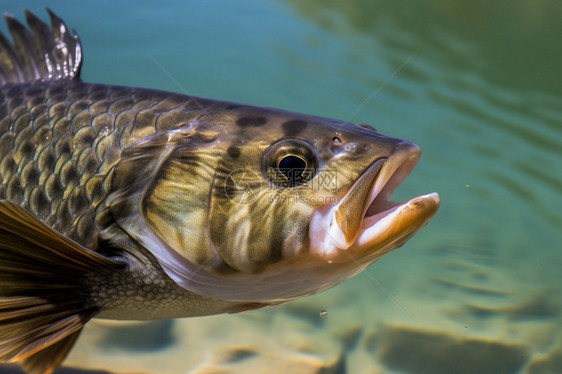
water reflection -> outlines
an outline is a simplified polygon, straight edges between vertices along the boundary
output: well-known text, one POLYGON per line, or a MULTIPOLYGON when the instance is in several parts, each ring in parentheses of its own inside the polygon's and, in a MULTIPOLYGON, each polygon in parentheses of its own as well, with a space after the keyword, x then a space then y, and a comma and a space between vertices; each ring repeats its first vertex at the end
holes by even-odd
POLYGON ((555 0, 542 0, 530 2, 524 0, 508 1, 490 1, 482 0, 454 2, 443 0, 416 1, 408 0, 397 3, 384 0, 354 0, 343 2, 335 0, 286 0, 298 11, 324 28, 338 32, 345 32, 345 29, 361 34, 393 49, 421 50, 425 57, 431 59, 434 65, 453 64, 460 70, 466 69, 483 75, 492 82, 506 87, 527 90, 532 89, 559 94, 562 76, 558 74, 562 56, 558 38, 562 33, 560 18, 562 14, 562 3, 555 0))

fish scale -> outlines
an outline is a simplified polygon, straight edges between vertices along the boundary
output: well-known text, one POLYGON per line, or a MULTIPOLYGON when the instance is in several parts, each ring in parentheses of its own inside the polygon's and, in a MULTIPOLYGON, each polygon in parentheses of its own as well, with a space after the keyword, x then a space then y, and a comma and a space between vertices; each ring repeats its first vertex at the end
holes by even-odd
POLYGON ((157 91, 114 86, 90 84, 74 81, 34 82, 27 86, 3 87, 1 91, 0 113, 6 113, 0 124, 0 177, 4 188, 0 190, 0 199, 10 199, 28 209, 56 230, 86 245, 94 244, 97 232, 91 223, 98 207, 108 194, 110 188, 107 176, 118 161, 123 149, 160 131, 167 131, 172 127, 186 124, 196 116, 193 104, 178 97, 171 98, 157 91))

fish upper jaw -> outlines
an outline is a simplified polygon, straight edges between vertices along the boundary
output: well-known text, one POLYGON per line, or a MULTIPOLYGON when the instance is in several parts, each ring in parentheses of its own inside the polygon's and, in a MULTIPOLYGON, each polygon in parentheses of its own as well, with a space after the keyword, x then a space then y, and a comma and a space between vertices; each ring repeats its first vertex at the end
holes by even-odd
POLYGON ((429 222, 438 209, 440 202, 438 193, 433 193, 415 197, 399 203, 392 202, 391 198, 394 191, 413 170, 421 155, 420 150, 415 144, 405 141, 397 145, 396 151, 391 156, 378 158, 335 204, 323 206, 315 211, 310 222, 310 253, 331 262, 349 262, 351 255, 362 261, 372 262, 388 252, 401 246, 412 236, 429 222))

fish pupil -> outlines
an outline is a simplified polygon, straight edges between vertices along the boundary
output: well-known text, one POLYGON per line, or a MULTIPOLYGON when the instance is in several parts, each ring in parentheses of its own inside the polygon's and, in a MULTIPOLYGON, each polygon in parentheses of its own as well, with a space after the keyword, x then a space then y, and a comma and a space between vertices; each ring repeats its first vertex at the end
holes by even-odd
POLYGON ((289 186, 295 186, 303 183, 303 175, 305 171, 307 163, 301 158, 293 155, 289 155, 284 157, 279 161, 278 168, 281 173, 286 177, 289 182, 289 186))

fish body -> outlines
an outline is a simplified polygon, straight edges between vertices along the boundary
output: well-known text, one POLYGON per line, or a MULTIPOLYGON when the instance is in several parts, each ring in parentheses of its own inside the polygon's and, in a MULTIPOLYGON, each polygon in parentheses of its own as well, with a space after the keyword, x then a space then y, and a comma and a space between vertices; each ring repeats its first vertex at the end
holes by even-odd
POLYGON ((325 290, 348 279, 390 251, 402 245, 431 219, 440 205, 437 193, 419 196, 397 204, 390 201, 393 192, 415 166, 421 153, 414 143, 382 135, 369 126, 274 109, 213 100, 149 89, 86 83, 80 79, 81 43, 50 10, 52 28, 27 11, 29 30, 11 16, 6 16, 13 43, 0 33, 0 291, 0 361, 21 361, 30 373, 47 373, 59 366, 77 338, 82 327, 90 318, 137 319, 173 318, 237 312, 278 304, 325 290))

